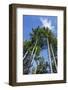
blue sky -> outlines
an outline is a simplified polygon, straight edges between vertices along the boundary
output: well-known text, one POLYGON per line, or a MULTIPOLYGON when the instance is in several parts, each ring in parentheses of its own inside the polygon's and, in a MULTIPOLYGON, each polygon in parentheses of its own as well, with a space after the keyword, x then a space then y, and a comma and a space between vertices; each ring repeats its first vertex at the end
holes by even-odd
MULTIPOLYGON (((46 27, 44 28, 48 27, 57 37, 57 17, 55 16, 35 16, 31 15, 33 16, 29 15, 24 15, 23 17, 23 21, 24 25, 23 23, 24 28, 23 26, 23 31, 24 35, 23 33, 24 37, 24 40, 29 40, 30 38, 30 32, 32 32, 32 28, 37 28, 38 26, 42 27, 46 27)), ((43 56, 47 62, 48 58, 48 50, 46 49, 47 50, 43 50, 40 52, 40 56, 43 56)))
POLYGON ((51 31, 55 33, 56 36, 57 34, 57 17, 55 16, 42 16, 28 15, 24 15, 23 18, 23 24, 24 22, 23 27, 24 25, 23 30, 24 34, 23 34, 24 36, 24 40, 29 40, 30 39, 30 35, 29 35, 32 30, 32 28, 37 28, 38 26, 43 27, 43 26, 48 27, 53 30, 51 31))

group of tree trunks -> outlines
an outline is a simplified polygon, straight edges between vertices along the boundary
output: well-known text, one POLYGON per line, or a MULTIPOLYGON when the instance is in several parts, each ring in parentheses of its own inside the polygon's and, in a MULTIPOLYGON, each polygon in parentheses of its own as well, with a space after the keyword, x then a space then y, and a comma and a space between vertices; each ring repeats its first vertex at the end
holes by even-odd
POLYGON ((23 74, 35 74, 50 73, 57 73, 57 38, 53 33, 50 29, 49 31, 49 28, 43 28, 45 27, 41 28, 39 27, 31 30, 33 31, 30 33, 30 40, 26 40, 22 43, 24 43, 23 48, 23 74), (48 61, 45 60, 43 56, 42 58, 40 55, 41 50, 44 50, 42 49, 47 49, 48 51, 48 61))

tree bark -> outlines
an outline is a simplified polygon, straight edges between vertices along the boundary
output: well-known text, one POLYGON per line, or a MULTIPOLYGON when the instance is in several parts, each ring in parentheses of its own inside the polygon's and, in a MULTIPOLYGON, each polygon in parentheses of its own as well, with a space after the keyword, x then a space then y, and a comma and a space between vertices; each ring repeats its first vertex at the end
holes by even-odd
MULTIPOLYGON (((31 56, 32 62, 35 56, 34 50, 35 50, 37 43, 37 39, 36 42, 31 54, 31 56)), ((32 69, 32 68, 31 66, 30 73, 31 75, 32 69)))
POLYGON ((32 57, 36 46, 37 42, 37 39, 36 42, 31 54, 31 58, 32 57))
MULTIPOLYGON (((23 61, 27 55, 29 50, 31 47, 26 51, 26 52, 23 58, 23 61)), ((32 51, 31 56, 32 56, 36 45, 37 41, 36 41, 35 45, 32 51)))
POLYGON ((51 73, 53 72, 52 67, 51 57, 50 48, 49 41, 47 37, 47 41, 48 49, 48 53, 50 65, 51 73))
POLYGON ((55 66, 55 67, 57 71, 57 66, 55 56, 53 50, 51 43, 50 45, 52 53, 55 66))
MULTIPOLYGON (((36 47, 35 53, 34 53, 32 61, 35 61, 35 64, 37 65, 35 60, 34 59, 36 55, 37 49, 36 47)), ((35 66, 35 70, 34 72, 36 75, 36 68, 35 66)))
POLYGON ((27 50, 24 56, 23 59, 24 60, 28 53, 28 51, 27 50))

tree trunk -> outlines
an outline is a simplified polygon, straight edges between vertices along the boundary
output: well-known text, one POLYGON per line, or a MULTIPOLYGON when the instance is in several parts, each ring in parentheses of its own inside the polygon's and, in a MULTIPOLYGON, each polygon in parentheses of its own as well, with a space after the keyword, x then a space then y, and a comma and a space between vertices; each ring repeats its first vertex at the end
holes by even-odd
POLYGON ((47 39, 48 51, 49 60, 51 61, 49 61, 50 63, 51 74, 53 72, 52 67, 51 56, 50 49, 49 45, 50 47, 48 37, 47 39))
POLYGON ((27 50, 24 56, 23 59, 24 60, 28 53, 28 51, 27 50))
MULTIPOLYGON (((37 49, 36 47, 35 53, 34 53, 32 61, 35 61, 36 66, 37 64, 36 61, 34 59, 36 55, 37 49)), ((35 66, 35 70, 34 72, 36 75, 36 68, 35 66)))
POLYGON ((55 67, 57 71, 57 66, 55 56, 53 50, 51 43, 50 45, 52 53, 55 66, 55 67))
POLYGON ((23 61, 25 59, 28 53, 31 48, 31 46, 26 52, 23 58, 23 61))
MULTIPOLYGON (((23 58, 23 61, 27 55, 29 50, 31 47, 26 51, 26 52, 23 58)), ((33 55, 34 50, 37 43, 37 40, 35 44, 35 45, 32 51, 31 56, 33 55)))
POLYGON ((36 42, 31 54, 31 58, 32 57, 36 46, 37 42, 37 39, 36 42))
MULTIPOLYGON (((31 56, 32 62, 35 56, 34 50, 35 50, 37 43, 37 39, 36 42, 31 54, 31 56)), ((30 75, 32 71, 32 66, 30 69, 30 75)))

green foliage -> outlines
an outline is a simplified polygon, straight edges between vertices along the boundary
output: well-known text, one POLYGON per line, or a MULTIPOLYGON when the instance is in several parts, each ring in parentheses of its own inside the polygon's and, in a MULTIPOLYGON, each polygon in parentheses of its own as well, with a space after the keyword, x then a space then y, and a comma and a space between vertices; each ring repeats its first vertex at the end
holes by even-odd
POLYGON ((49 65, 47 61, 46 63, 43 57, 40 57, 39 60, 39 65, 38 63, 36 74, 40 74, 49 73, 49 70, 48 72, 47 67, 49 67, 49 65))
MULTIPOLYGON (((27 50, 29 52, 25 59, 24 60, 24 66, 23 64, 24 68, 24 73, 27 74, 29 73, 29 70, 32 65, 31 63, 32 61, 31 53, 35 45, 36 41, 37 41, 36 47, 35 47, 33 55, 34 54, 36 50, 36 54, 34 59, 36 59, 34 60, 40 64, 37 64, 37 69, 36 73, 39 74, 44 73, 48 73, 47 68, 49 65, 46 61, 46 64, 45 61, 43 57, 40 57, 40 51, 45 48, 47 48, 47 37, 49 41, 49 44, 52 44, 53 48, 53 50, 56 57, 57 55, 57 39, 51 31, 51 30, 48 29, 50 28, 41 27, 43 28, 38 27, 34 29, 33 27, 31 34, 30 32, 30 40, 26 41, 28 40, 24 41, 23 45, 24 49, 23 47, 24 51, 23 49, 24 56, 27 50)), ((57 72, 55 69, 54 62, 52 63, 53 71, 53 72, 57 72)), ((35 68, 33 68, 32 72, 34 75, 35 68)))
POLYGON ((45 58, 41 57, 39 58, 40 62, 39 60, 39 66, 38 64, 37 69, 36 73, 39 74, 44 73, 45 64, 44 59, 45 58))
POLYGON ((33 46, 32 45, 31 41, 29 41, 25 40, 23 43, 23 48, 24 46, 23 50, 24 48, 23 52, 24 50, 24 55, 25 53, 29 48, 29 47, 33 46))

